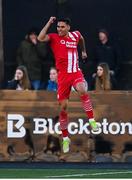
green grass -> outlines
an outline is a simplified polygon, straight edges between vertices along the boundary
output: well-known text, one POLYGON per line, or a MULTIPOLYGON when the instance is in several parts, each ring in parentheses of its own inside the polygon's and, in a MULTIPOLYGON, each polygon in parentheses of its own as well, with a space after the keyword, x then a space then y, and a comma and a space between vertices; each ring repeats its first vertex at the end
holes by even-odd
POLYGON ((0 169, 0 178, 75 178, 73 179, 80 178, 117 178, 132 178, 132 170, 115 169, 108 170, 110 169, 0 169))

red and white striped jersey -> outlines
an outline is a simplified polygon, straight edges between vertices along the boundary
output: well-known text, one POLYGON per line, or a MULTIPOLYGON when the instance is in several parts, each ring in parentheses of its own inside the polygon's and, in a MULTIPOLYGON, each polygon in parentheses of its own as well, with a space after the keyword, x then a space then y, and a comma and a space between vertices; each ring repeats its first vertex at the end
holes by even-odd
POLYGON ((77 46, 80 39, 81 35, 79 31, 75 31, 73 32, 69 32, 69 36, 67 37, 60 36, 56 33, 52 33, 48 34, 48 35, 50 39, 50 45, 54 55, 56 63, 56 67, 58 71, 68 73, 74 73, 78 71, 79 70, 78 63, 78 55, 77 46))

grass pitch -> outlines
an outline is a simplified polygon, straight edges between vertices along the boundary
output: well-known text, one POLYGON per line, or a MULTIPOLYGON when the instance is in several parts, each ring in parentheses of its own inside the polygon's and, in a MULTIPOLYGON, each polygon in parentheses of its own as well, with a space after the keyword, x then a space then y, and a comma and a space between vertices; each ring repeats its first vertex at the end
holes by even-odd
POLYGON ((37 178, 48 178, 52 179, 59 178, 75 178, 73 179, 82 178, 119 178, 131 178, 132 180, 132 170, 116 169, 0 169, 0 178, 37 178))

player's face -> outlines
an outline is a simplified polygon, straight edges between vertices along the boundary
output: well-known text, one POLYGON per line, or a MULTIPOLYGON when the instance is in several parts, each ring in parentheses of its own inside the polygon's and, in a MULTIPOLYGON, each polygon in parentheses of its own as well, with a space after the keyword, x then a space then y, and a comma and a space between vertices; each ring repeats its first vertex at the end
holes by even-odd
POLYGON ((97 76, 100 77, 103 75, 103 68, 100 66, 98 66, 97 69, 97 76))
POLYGON ((61 22, 61 21, 57 23, 57 31, 60 36, 66 36, 67 35, 69 30, 70 30, 70 26, 68 25, 64 22, 61 22))
POLYGON ((22 80, 23 78, 23 72, 19 69, 17 69, 15 75, 16 79, 18 80, 22 80))
POLYGON ((51 69, 50 72, 50 80, 53 81, 57 81, 57 71, 55 69, 51 69))

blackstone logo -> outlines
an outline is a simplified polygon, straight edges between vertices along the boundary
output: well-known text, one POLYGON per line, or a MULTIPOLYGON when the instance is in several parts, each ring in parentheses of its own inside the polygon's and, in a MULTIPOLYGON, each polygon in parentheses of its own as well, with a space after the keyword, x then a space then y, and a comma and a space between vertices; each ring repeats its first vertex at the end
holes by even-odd
MULTIPOLYGON (((102 133, 105 134, 110 134, 115 135, 120 134, 122 135, 127 133, 128 134, 132 134, 132 123, 130 122, 110 122, 105 118, 103 118, 103 120, 97 123, 99 127, 98 131, 97 132, 93 132, 90 128, 90 127, 89 123, 84 120, 80 118, 75 122, 69 122, 68 128, 69 134, 73 135, 78 134, 93 134, 98 135, 102 133)), ((24 124, 25 120, 23 116, 19 114, 8 114, 7 119, 7 137, 10 138, 20 138, 25 136, 26 134, 26 130, 24 126, 24 124)), ((53 119, 51 118, 46 118, 48 119, 42 118, 33 118, 34 127, 33 132, 33 134, 44 134, 48 132, 48 133, 52 134, 56 133, 57 134, 61 134, 60 128, 60 124, 59 122, 54 125, 53 123, 53 119)))

